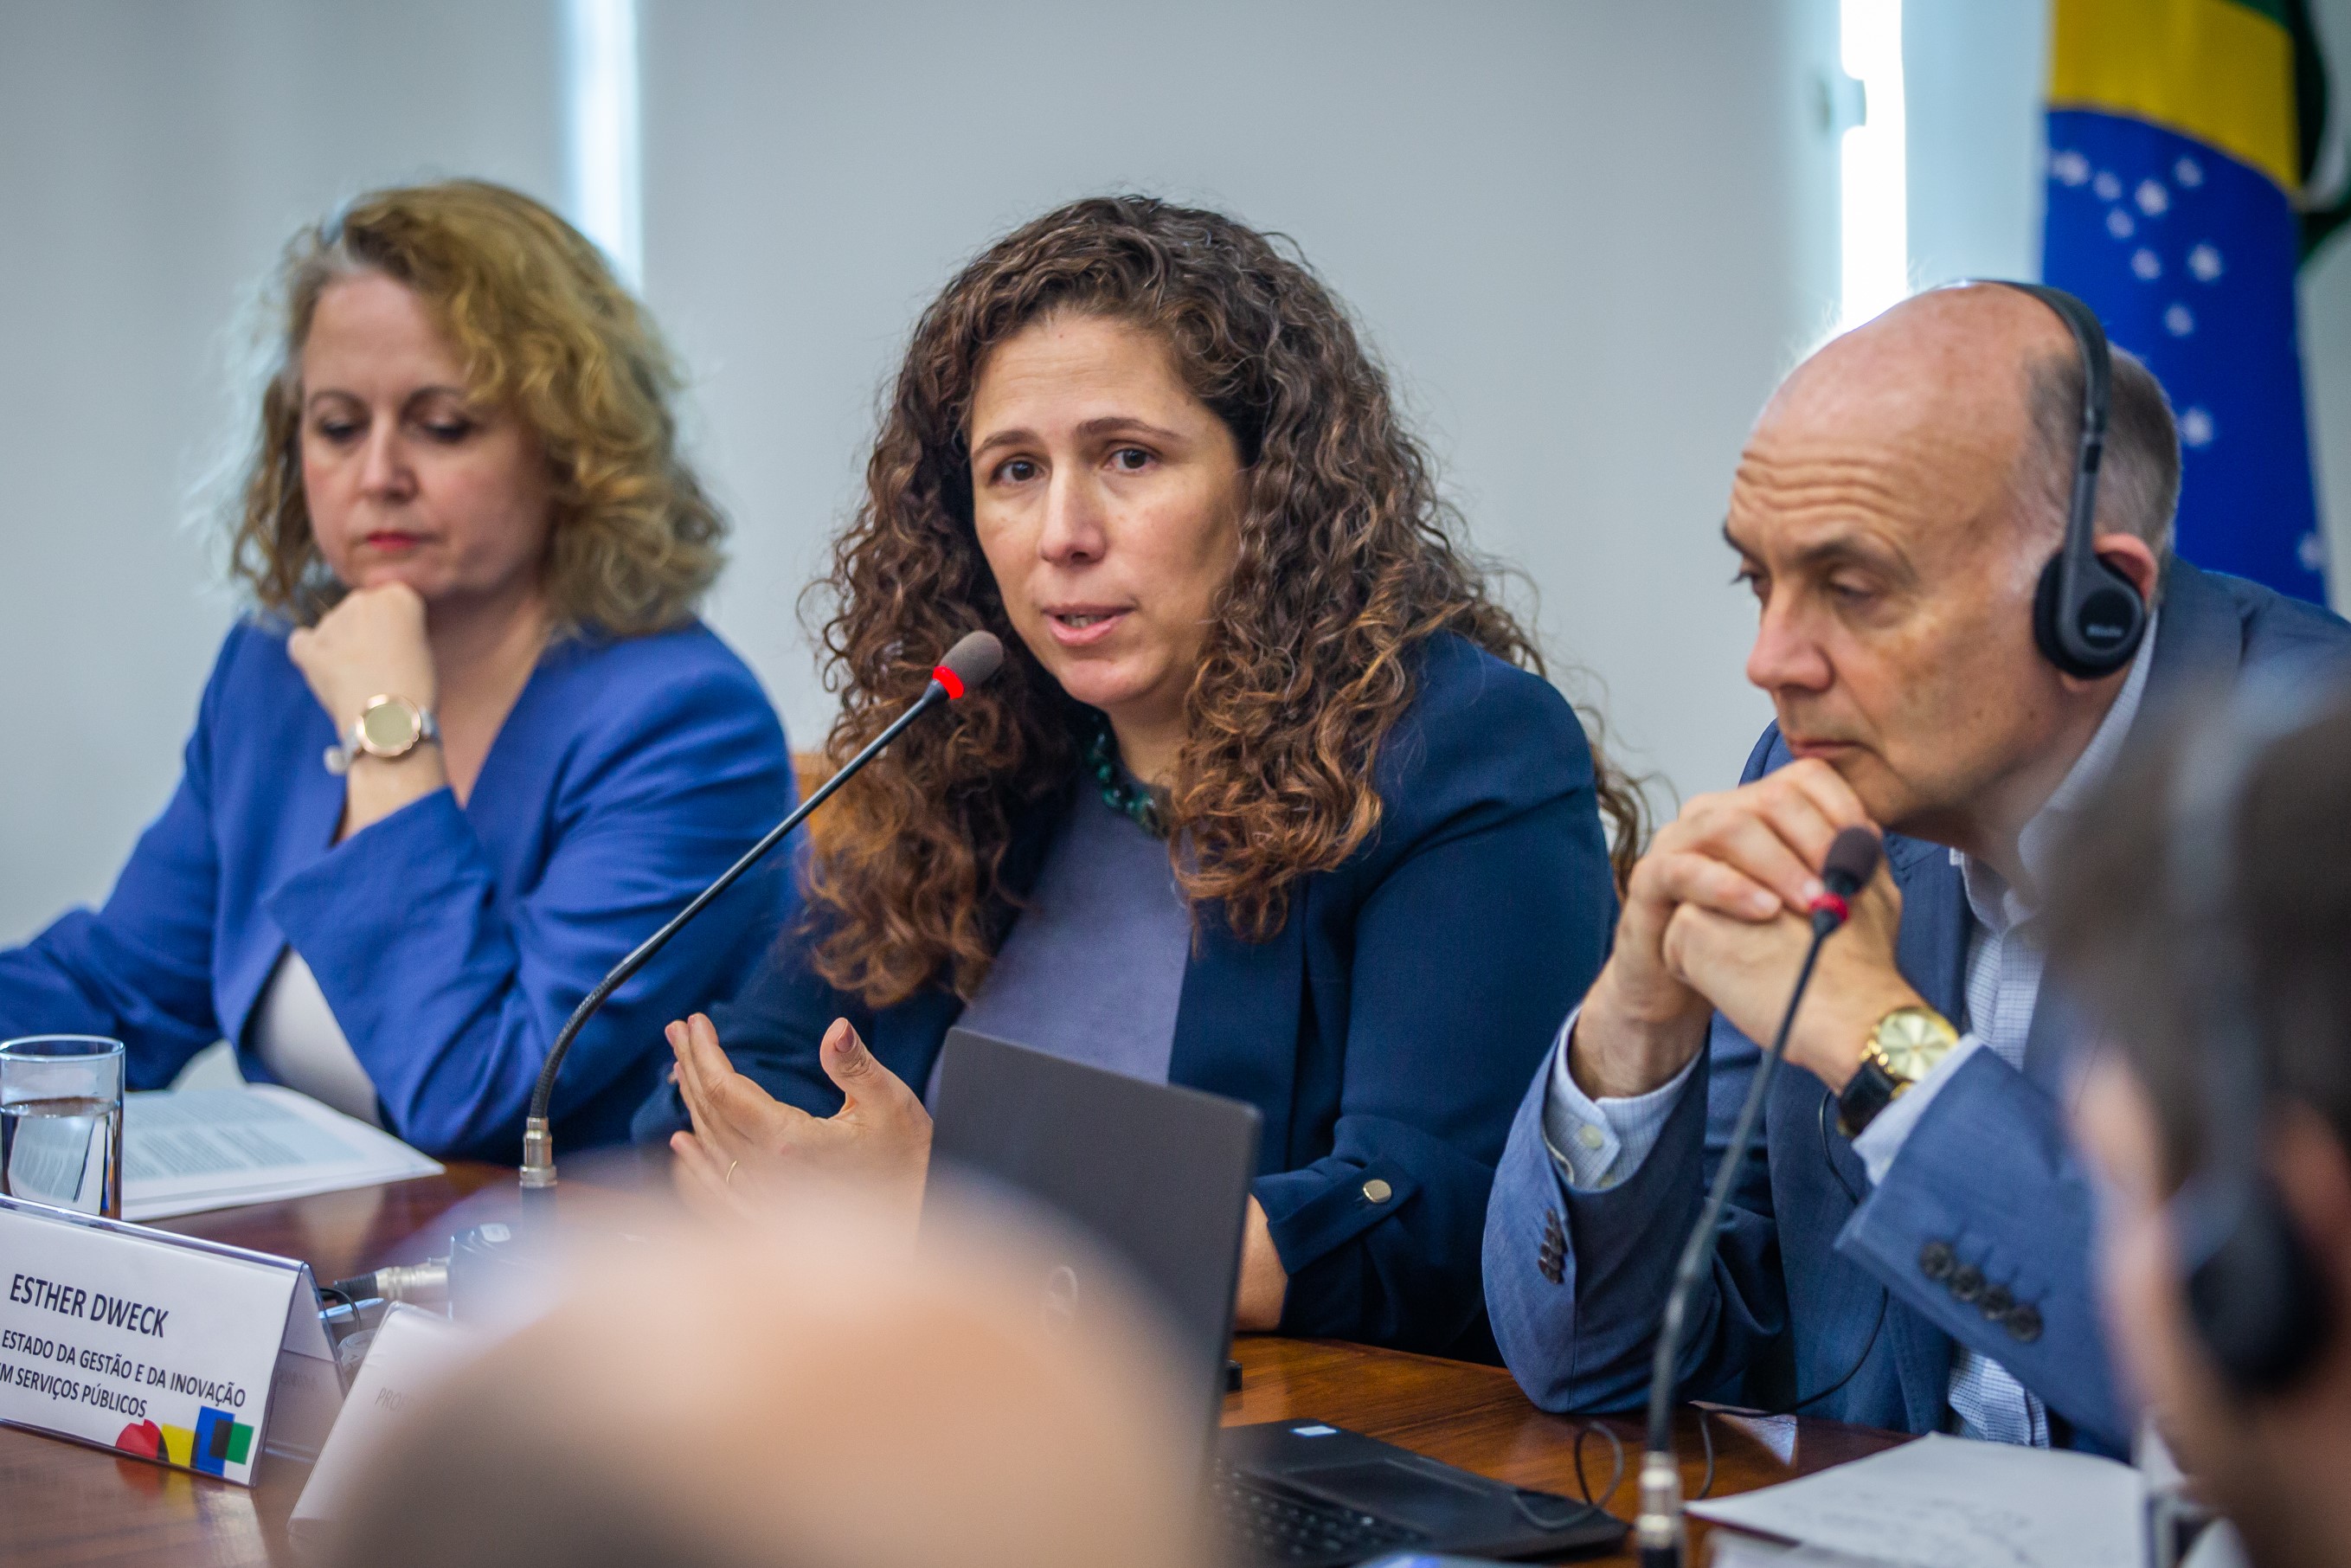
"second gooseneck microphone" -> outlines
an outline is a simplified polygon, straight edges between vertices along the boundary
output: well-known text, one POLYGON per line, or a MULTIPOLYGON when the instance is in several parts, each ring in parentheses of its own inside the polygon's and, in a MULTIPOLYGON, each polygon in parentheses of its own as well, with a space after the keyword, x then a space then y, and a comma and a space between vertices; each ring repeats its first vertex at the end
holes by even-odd
POLYGON ((581 1001, 553 1042, 536 1083, 526 1123, 520 1181, 527 1204, 550 1197, 557 1180, 549 1124, 551 1097, 561 1063, 581 1029, 616 990, 647 964, 684 927, 761 860, 795 828, 925 712, 942 703, 955 701, 992 677, 1003 664, 1002 642, 988 632, 974 631, 958 641, 941 660, 923 695, 792 812, 670 920, 617 964, 581 1001))
POLYGON ((1847 922, 1851 901, 1875 874, 1882 852, 1881 839, 1867 828, 1849 827, 1836 834, 1825 857, 1821 876, 1826 891, 1814 900, 1810 910, 1813 934, 1777 1031, 1761 1059, 1702 1210, 1684 1245, 1658 1328, 1647 1409, 1647 1432, 1639 1485, 1640 1508, 1634 1529, 1641 1568, 1682 1568, 1687 1552, 1680 1473, 1673 1442, 1672 1410, 1678 1357, 1690 1301, 1713 1257, 1720 1218, 1739 1170, 1751 1145, 1768 1089, 1825 939, 1847 922))

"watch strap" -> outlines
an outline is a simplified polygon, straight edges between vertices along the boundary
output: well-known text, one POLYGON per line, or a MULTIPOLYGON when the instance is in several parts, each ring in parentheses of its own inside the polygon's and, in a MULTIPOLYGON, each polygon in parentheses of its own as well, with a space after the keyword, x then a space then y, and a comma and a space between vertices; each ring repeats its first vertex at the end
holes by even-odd
POLYGON ((1839 1131, 1849 1139, 1856 1137, 1908 1086, 1907 1082, 1895 1077, 1874 1044, 1861 1061, 1836 1101, 1839 1131))

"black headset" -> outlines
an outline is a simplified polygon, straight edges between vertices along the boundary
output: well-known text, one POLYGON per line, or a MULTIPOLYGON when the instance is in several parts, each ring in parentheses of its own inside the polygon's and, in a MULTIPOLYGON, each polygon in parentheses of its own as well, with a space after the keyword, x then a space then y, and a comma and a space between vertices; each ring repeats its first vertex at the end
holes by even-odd
POLYGON ((2191 1318, 2217 1365, 2240 1396, 2272 1394, 2295 1382, 2316 1358, 2335 1326, 2320 1272, 2263 1164, 2262 1143, 2273 1103, 2264 1033, 2256 999, 2242 878, 2237 873, 2245 784, 2276 741, 2305 726, 2310 705, 2280 694, 2254 693, 2193 737, 2180 757, 2170 805, 2169 899, 2184 950, 2189 1015, 2204 1092, 2204 1147, 2169 1207, 2191 1318))
POLYGON ((2064 539, 2038 579, 2033 609, 2034 639, 2043 656, 2066 674, 2093 679, 2113 674, 2131 662, 2143 638, 2147 616, 2146 602, 2135 585, 2099 559, 2094 549, 2096 492, 2110 407, 2112 370, 2109 344, 2096 315, 2076 296, 2047 286, 1999 279, 1971 280, 2015 289, 2039 299, 2064 321, 2075 341, 2083 370, 2084 407, 2064 539))

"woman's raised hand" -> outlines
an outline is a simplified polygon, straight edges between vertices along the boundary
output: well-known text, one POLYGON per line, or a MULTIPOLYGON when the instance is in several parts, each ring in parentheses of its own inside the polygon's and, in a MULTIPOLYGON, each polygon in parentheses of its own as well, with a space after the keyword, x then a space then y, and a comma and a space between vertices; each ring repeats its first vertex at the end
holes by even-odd
MULTIPOLYGON (((352 591, 314 626, 294 630, 287 640, 287 652, 344 743, 365 706, 377 695, 401 696, 428 713, 437 706, 440 695, 436 663, 426 635, 425 602, 407 583, 394 582, 352 591)), ((359 755, 347 776, 345 810, 337 839, 346 838, 450 783, 442 746, 422 744, 397 759, 359 755)))
POLYGON ((925 1180, 932 1134, 932 1120, 913 1091, 872 1055, 847 1019, 836 1019, 820 1044, 820 1064, 845 1098, 840 1112, 821 1119, 778 1101, 731 1066, 709 1018, 699 1013, 668 1026, 666 1036, 676 1056, 675 1079, 695 1126, 671 1138, 680 1194, 699 1206, 748 1212, 830 1186, 845 1186, 904 1211, 910 1218, 918 1211, 925 1180))
POLYGON ((288 638, 287 651, 340 736, 347 735, 366 704, 376 695, 397 695, 429 712, 438 705, 436 665, 427 639, 424 601, 413 588, 401 581, 351 591, 314 626, 296 629, 288 638))

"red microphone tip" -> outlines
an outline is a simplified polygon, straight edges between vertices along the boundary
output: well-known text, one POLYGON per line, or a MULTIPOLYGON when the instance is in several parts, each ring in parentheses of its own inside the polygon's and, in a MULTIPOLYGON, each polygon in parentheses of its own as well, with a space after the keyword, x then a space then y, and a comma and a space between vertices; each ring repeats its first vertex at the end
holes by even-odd
POLYGON ((947 651, 933 674, 952 700, 962 698, 968 689, 983 685, 997 673, 1004 660, 1004 650, 998 638, 984 631, 975 631, 965 635, 947 651))

